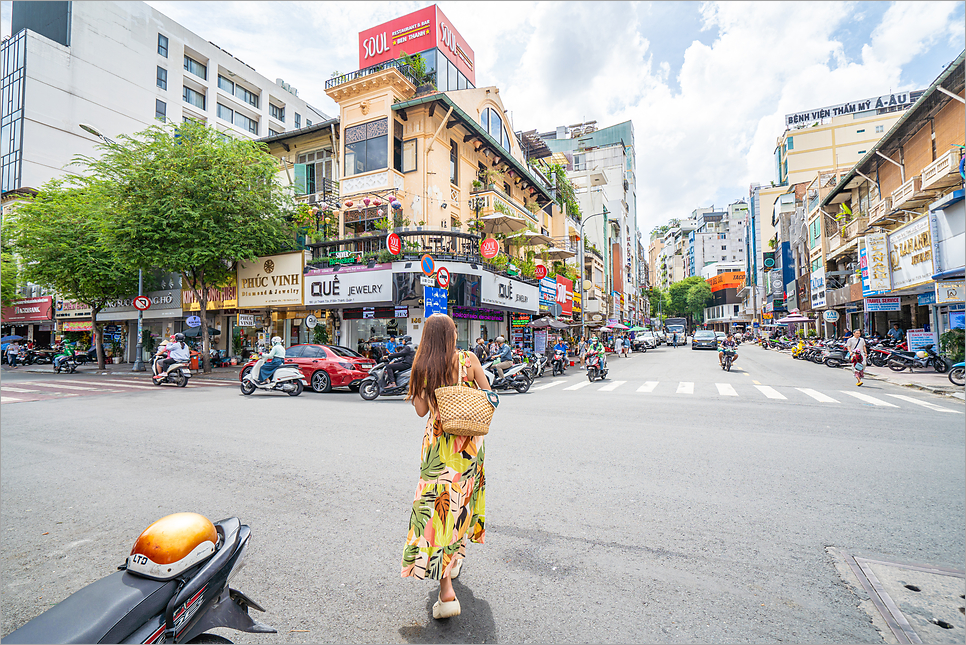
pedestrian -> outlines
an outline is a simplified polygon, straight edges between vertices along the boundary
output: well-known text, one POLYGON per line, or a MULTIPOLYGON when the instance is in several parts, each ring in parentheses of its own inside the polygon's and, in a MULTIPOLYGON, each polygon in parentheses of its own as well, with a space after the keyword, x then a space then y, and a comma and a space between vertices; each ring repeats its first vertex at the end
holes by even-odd
POLYGON ((477 357, 481 363, 485 360, 488 354, 487 348, 484 339, 480 337, 476 339, 476 344, 474 348, 474 353, 477 357))
POLYGON ((615 355, 615 357, 619 357, 623 355, 622 346, 622 339, 620 335, 615 335, 613 343, 615 355))
POLYGON ((580 341, 578 345, 578 355, 580 362, 580 368, 583 369, 585 368, 585 362, 588 346, 587 340, 585 336, 581 336, 580 341))
POLYGON ((867 352, 865 339, 861 337, 861 330, 855 329, 852 337, 847 341, 846 346, 849 352, 849 358, 852 364, 857 386, 861 386, 863 381, 867 352))
POLYGON ((627 334, 624 334, 623 341, 623 349, 625 358, 629 358, 630 350, 630 342, 627 334))
POLYGON ((439 580, 438 601, 433 606, 433 618, 438 619, 456 616, 462 611, 451 582, 459 575, 465 557, 467 539, 482 545, 485 535, 485 504, 484 437, 453 435, 442 432, 435 395, 436 388, 459 384, 460 365, 465 366, 465 384, 489 391, 488 381, 476 355, 456 350, 456 325, 448 315, 437 314, 425 319, 421 342, 414 361, 407 397, 420 417, 428 415, 422 443, 420 477, 416 488, 409 529, 401 565, 401 576, 439 580))
POLYGON ((13 341, 8 344, 6 350, 7 364, 16 370, 17 367, 17 362, 20 352, 20 346, 17 341, 13 341))

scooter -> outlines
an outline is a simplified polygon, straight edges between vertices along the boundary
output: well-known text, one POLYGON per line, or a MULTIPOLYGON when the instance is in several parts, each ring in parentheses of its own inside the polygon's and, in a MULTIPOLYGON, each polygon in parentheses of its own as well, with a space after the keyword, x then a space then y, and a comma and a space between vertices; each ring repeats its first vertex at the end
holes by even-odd
MULTIPOLYGON (((275 628, 256 621, 249 615, 248 610, 265 611, 259 604, 228 585, 242 567, 251 534, 250 527, 233 517, 213 523, 217 542, 211 542, 211 536, 187 530, 174 533, 169 541, 179 552, 188 551, 186 558, 198 560, 179 575, 168 579, 147 570, 148 557, 133 552, 119 570, 83 588, 5 637, 3 643, 88 643, 231 642, 226 640, 216 641, 198 638, 207 631, 221 626, 251 633, 276 633, 275 628)), ((147 535, 152 529, 153 524, 141 536, 147 535)), ((205 519, 210 533, 212 524, 205 519)))
MULTIPOLYGON (((152 378, 152 382, 157 386, 164 384, 173 384, 179 387, 186 387, 190 378, 191 372, 189 363, 177 362, 169 366, 162 379, 152 378)), ((154 356, 152 363, 154 376, 161 374, 161 363, 166 357, 165 353, 159 353, 154 356)))
POLYGON ((935 352, 932 345, 929 345, 916 352, 906 351, 895 351, 889 358, 886 365, 893 371, 899 372, 909 368, 910 372, 915 368, 924 369, 932 365, 937 373, 945 373, 948 369, 948 365, 944 359, 935 352))
POLYGON ((733 350, 726 350, 722 352, 722 357, 721 366, 724 371, 730 372, 731 366, 737 358, 737 352, 733 350))
POLYGON ((265 383, 258 383, 257 379, 261 369, 265 362, 265 358, 260 358, 244 376, 241 383, 241 392, 245 395, 250 395, 257 389, 266 391, 279 390, 284 392, 291 396, 299 396, 308 384, 299 368, 295 366, 284 365, 275 370, 270 380, 265 383))
POLYGON ((544 354, 538 354, 532 352, 526 356, 530 367, 531 379, 544 376, 545 369, 550 362, 550 359, 544 354))
POLYGON ((383 361, 370 368, 368 376, 360 383, 359 394, 364 400, 371 401, 380 396, 390 396, 403 395, 407 393, 411 370, 396 372, 396 387, 388 389, 388 374, 387 370, 388 362, 383 361))
POLYGON ((555 349, 552 361, 552 376, 556 376, 559 374, 564 374, 567 363, 566 353, 562 350, 555 349))
POLYGON ((840 367, 848 363, 847 356, 847 352, 844 346, 834 345, 829 345, 822 353, 823 362, 827 367, 834 368, 840 367))
POLYGON ((964 367, 966 363, 960 362, 955 364, 949 369, 948 378, 953 385, 962 386, 966 383, 966 375, 964 375, 964 367))
POLYGON ((590 382, 594 382, 594 380, 598 378, 602 380, 605 379, 609 370, 601 362, 601 357, 597 354, 587 356, 586 362, 587 376, 590 382))
POLYGON ((78 365, 75 355, 65 357, 61 358, 59 356, 55 356, 52 362, 53 366, 53 370, 57 373, 59 373, 63 370, 69 373, 75 373, 78 365))
POLYGON ((512 366, 504 370, 504 378, 497 378, 494 367, 495 361, 491 360, 484 363, 482 366, 492 390, 506 390, 513 389, 522 394, 527 392, 532 384, 533 380, 525 369, 525 365, 521 363, 512 366))

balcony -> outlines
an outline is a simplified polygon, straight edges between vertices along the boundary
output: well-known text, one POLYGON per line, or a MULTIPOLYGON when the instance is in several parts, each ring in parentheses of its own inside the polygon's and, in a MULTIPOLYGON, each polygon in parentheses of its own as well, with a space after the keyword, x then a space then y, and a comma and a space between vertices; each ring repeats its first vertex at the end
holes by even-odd
POLYGON ((327 90, 352 81, 393 68, 397 69, 401 73, 412 83, 414 87, 419 87, 415 79, 409 66, 399 60, 395 59, 389 61, 353 72, 329 79, 325 85, 325 89, 327 90))
POLYGON ((500 213, 523 219, 524 221, 536 224, 537 220, 533 213, 517 204, 517 202, 508 196, 501 190, 492 184, 485 189, 473 193, 471 199, 480 201, 474 203, 471 207, 472 217, 476 217, 476 209, 479 205, 479 217, 484 217, 495 214, 500 213))
POLYGON ((944 155, 925 167, 922 172, 921 178, 921 185, 923 190, 936 190, 949 187, 960 184, 961 178, 958 171, 959 159, 959 153, 955 151, 949 151, 944 155))
POLYGON ((931 190, 924 190, 921 186, 921 176, 915 176, 904 183, 892 193, 892 210, 905 209, 923 205, 933 199, 935 195, 935 191, 931 190))
POLYGON ((869 224, 873 224, 885 217, 892 212, 892 198, 888 196, 878 202, 870 208, 869 217, 869 224))
POLYGON ((829 235, 828 240, 828 246, 827 248, 829 253, 833 252, 837 249, 843 244, 843 240, 842 236, 840 232, 836 232, 829 235))
POLYGON ((859 236, 869 225, 869 218, 863 214, 860 214, 842 227, 842 234, 843 241, 849 241, 859 236))

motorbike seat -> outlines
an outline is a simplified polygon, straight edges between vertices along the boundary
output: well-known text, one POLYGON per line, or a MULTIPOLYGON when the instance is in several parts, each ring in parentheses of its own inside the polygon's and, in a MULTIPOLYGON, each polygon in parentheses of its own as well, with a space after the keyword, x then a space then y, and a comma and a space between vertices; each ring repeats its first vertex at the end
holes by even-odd
POLYGON ((140 577, 124 571, 118 571, 87 586, 2 639, 6 643, 86 643, 119 642, 152 617, 163 613, 166 605, 176 591, 178 580, 158 581, 140 577))

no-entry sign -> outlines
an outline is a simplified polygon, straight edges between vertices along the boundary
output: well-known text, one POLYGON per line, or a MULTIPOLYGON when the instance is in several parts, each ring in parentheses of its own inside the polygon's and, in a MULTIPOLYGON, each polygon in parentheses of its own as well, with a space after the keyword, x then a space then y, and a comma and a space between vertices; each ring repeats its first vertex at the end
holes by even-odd
POLYGON ((151 301, 149 297, 143 296, 139 296, 133 299, 133 305, 137 310, 141 311, 145 311, 151 307, 151 301))

